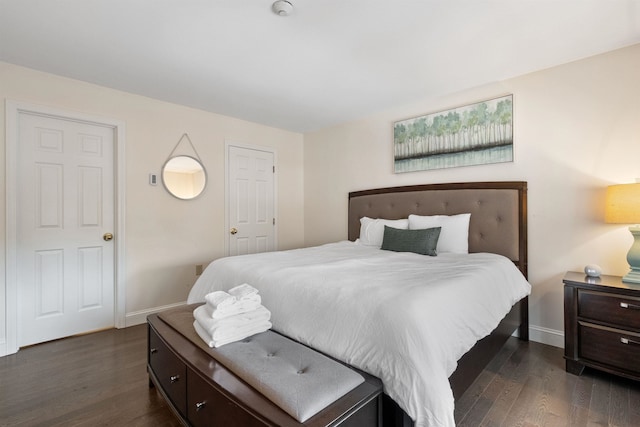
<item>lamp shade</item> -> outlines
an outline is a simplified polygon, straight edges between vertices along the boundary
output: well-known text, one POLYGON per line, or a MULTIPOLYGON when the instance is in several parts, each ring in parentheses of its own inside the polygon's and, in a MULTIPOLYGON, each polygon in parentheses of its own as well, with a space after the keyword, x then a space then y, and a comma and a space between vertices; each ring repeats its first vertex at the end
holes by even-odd
POLYGON ((633 184, 626 184, 614 185, 607 187, 606 197, 605 220, 608 223, 631 224, 636 224, 640 223, 640 182, 633 184))

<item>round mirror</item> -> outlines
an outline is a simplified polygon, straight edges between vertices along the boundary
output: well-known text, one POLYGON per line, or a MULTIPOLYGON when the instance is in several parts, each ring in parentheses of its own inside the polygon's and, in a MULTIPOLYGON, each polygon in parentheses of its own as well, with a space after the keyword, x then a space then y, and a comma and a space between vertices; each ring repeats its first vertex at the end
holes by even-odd
POLYGON ((173 157, 167 160, 162 170, 162 177, 163 183, 168 192, 177 198, 184 200, 194 199, 202 193, 206 185, 207 178, 205 169, 201 163, 193 157, 181 155, 173 157))

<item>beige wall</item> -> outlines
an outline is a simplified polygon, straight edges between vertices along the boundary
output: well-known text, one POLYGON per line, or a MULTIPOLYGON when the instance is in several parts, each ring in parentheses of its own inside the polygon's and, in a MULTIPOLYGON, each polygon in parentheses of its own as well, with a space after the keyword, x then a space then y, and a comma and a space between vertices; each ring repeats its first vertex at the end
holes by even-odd
POLYGON ((427 183, 496 180, 527 180, 529 190, 529 278, 534 288, 530 303, 530 310, 533 339, 562 346, 563 323, 562 276, 566 270, 580 270, 588 263, 598 263, 606 273, 621 275, 627 272, 626 253, 633 239, 624 226, 604 224, 602 211, 604 190, 608 184, 633 182, 640 174, 640 44, 631 47, 463 92, 394 109, 366 119, 305 135, 305 245, 312 245, 346 238, 347 192, 379 187, 427 183), (511 163, 398 174, 393 174, 392 125, 395 121, 510 93, 514 96, 515 161, 511 163))
MULTIPOLYGON (((195 266, 224 255, 225 140, 252 145, 270 147, 276 151, 278 194, 278 240, 281 250, 303 245, 303 135, 113 90, 0 62, 0 188, 0 221, 5 222, 5 149, 5 99, 45 106, 124 121, 126 125, 126 296, 126 310, 128 315, 139 313, 142 320, 146 311, 157 307, 185 301, 189 289, 195 279, 195 266), (159 173, 162 166, 184 132, 189 135, 207 169, 209 183, 202 196, 192 201, 181 201, 168 194, 160 184, 154 187, 148 184, 148 173, 159 173)), ((0 274, 0 344, 4 337, 4 274, 0 274)), ((0 271, 4 273, 4 244, 0 250, 0 271)), ((0 232, 4 243, 4 227, 0 227, 0 232)))

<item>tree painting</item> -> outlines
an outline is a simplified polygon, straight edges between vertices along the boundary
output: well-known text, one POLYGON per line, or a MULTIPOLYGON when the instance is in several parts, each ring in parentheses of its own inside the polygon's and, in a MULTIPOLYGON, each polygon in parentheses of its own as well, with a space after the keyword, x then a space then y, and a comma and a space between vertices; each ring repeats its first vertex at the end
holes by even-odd
POLYGON ((470 105, 401 121, 394 123, 394 164, 396 173, 452 167, 513 161, 512 95, 502 97, 470 105))

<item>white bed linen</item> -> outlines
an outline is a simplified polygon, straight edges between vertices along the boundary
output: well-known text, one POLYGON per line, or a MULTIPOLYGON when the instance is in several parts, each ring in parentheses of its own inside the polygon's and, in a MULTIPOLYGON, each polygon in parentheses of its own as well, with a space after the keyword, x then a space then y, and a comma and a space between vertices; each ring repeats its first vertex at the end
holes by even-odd
POLYGON ((517 301, 530 293, 530 285, 510 260, 496 254, 443 254, 433 257, 407 253, 396 253, 345 241, 304 249, 221 258, 211 263, 195 284, 188 297, 188 303, 203 302, 206 294, 215 290, 225 290, 246 282, 258 289, 262 297, 263 305, 271 311, 273 329, 382 379, 386 393, 400 405, 415 422, 416 427, 429 426, 454 426, 454 398, 448 379, 456 368, 458 359, 480 339, 489 334, 517 301))

